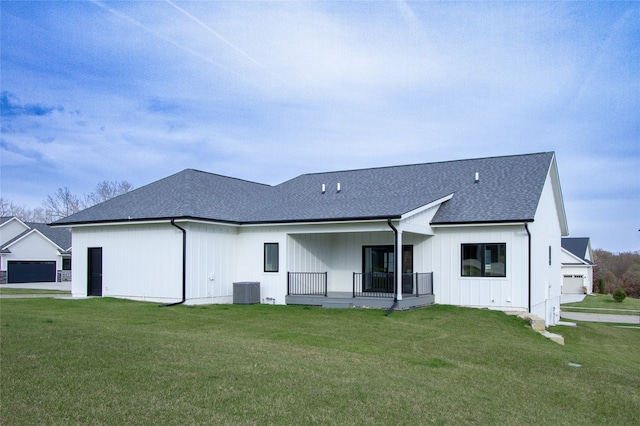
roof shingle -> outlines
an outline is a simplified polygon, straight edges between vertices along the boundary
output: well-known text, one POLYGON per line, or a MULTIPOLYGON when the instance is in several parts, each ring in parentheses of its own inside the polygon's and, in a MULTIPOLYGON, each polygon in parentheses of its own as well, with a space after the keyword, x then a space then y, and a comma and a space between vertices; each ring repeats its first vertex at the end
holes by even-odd
POLYGON ((309 174, 305 174, 275 186, 271 186, 189 169, 147 185, 55 222, 56 225, 119 221, 176 218, 192 218, 235 223, 263 223, 363 219, 397 217, 453 193, 453 198, 442 205, 433 220, 434 224, 518 221, 533 220, 545 180, 554 157, 552 152, 421 164, 309 174), (475 172, 479 172, 479 182, 474 182, 475 172), (327 191, 321 190, 323 183, 327 191))

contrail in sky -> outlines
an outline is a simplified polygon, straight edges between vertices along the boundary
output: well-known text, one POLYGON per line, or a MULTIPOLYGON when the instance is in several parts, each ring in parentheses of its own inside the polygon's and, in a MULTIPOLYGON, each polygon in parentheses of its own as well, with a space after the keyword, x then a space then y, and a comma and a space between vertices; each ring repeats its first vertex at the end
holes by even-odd
POLYGON ((265 67, 259 62, 250 56, 245 52, 227 40, 202 21, 191 14, 185 10, 178 6, 170 0, 165 0, 166 2, 201 26, 217 38, 235 51, 240 54, 253 63, 261 68, 265 69, 265 67))
POLYGON ((165 41, 183 51, 199 58, 214 65, 229 71, 228 69, 221 64, 214 61, 210 58, 204 56, 195 51, 188 48, 166 37, 160 33, 146 26, 138 21, 123 13, 109 7, 97 0, 89 0, 94 4, 123 19, 131 23, 165 41))

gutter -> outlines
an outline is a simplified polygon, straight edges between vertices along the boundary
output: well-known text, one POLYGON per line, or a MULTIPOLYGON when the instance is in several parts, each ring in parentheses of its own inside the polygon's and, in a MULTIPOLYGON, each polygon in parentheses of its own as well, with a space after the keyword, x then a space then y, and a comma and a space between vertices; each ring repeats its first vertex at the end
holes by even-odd
POLYGON ((391 223, 391 218, 387 218, 387 223, 389 227, 393 230, 394 234, 394 300, 391 306, 386 312, 385 316, 388 316, 396 307, 398 302, 397 297, 397 284, 398 286, 397 279, 398 271, 396 270, 398 266, 398 231, 396 227, 391 223))
POLYGON ((186 230, 175 223, 175 219, 171 219, 171 225, 177 228, 181 231, 183 235, 182 242, 182 297, 181 301, 177 302, 160 305, 162 307, 167 307, 182 304, 186 301, 186 230))
POLYGON ((528 227, 528 223, 524 221, 524 226, 526 233, 527 231, 528 239, 528 312, 531 313, 531 234, 528 227))
MULTIPOLYGON (((181 216, 174 219, 181 219, 234 226, 249 226, 277 224, 277 225, 288 224, 306 224, 329 223, 361 222, 366 221, 385 221, 389 216, 372 216, 352 217, 297 219, 270 220, 262 221, 229 220, 191 216, 181 216)), ((56 221, 48 225, 52 227, 76 227, 102 225, 116 225, 126 223, 157 223, 173 219, 170 217, 151 217, 147 218, 130 218, 110 219, 90 221, 67 222, 59 223, 56 221)), ((391 217, 393 219, 401 219, 401 215, 391 217)))

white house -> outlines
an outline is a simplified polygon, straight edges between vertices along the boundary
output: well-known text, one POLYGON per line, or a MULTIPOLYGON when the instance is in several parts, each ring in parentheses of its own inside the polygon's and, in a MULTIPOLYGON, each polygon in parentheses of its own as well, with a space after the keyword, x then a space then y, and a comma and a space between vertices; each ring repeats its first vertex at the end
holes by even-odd
POLYGON ((189 169, 137 189, 56 222, 54 226, 72 227, 74 253, 72 291, 74 297, 97 295, 170 303, 243 303, 239 297, 245 287, 259 290, 252 302, 346 306, 408 307, 435 303, 515 311, 528 311, 544 319, 548 325, 558 322, 561 287, 560 241, 568 231, 554 152, 301 175, 279 185, 271 186, 189 169))
POLYGON ((15 217, 1 217, 0 222, 0 284, 11 283, 40 282, 56 282, 70 279, 71 267, 71 234, 67 229, 54 228, 42 223, 24 222, 15 217))
POLYGON ((593 255, 589 238, 574 238, 564 237, 561 242, 562 250, 561 261, 562 267, 561 267, 563 279, 562 284, 562 294, 591 294, 593 290, 593 255))

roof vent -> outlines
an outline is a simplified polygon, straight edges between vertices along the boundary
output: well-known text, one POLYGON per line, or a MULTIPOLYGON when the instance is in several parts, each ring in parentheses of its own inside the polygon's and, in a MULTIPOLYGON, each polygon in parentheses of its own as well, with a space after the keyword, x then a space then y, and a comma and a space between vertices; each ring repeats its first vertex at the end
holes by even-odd
POLYGON ((479 172, 475 172, 474 184, 475 183, 479 183, 479 172))
POLYGON ((326 187, 325 184, 324 185, 323 183, 321 188, 323 195, 326 191, 326 187))
POLYGON ((341 185, 338 181, 337 186, 337 192, 340 192, 341 190, 341 185))

